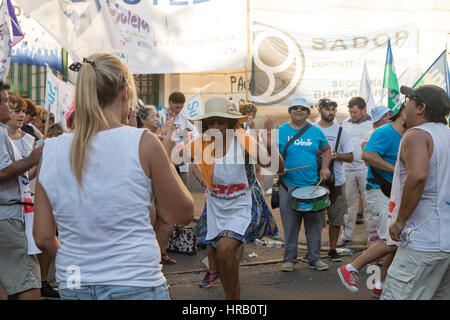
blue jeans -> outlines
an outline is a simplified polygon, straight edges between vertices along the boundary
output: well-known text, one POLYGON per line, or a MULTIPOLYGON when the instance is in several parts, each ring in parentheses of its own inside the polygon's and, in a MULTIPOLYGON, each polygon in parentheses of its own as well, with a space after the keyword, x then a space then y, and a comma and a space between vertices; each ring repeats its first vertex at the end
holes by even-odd
POLYGON ((170 295, 167 283, 156 287, 134 287, 110 285, 99 285, 83 286, 79 289, 60 289, 59 292, 62 300, 68 300, 170 300, 170 295))

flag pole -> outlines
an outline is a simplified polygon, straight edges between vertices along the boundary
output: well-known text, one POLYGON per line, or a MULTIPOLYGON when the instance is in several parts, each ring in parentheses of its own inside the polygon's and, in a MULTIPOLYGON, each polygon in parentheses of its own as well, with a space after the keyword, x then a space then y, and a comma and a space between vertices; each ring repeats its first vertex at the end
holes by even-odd
POLYGON ((250 0, 247 0, 247 11, 246 15, 247 21, 247 48, 246 57, 245 78, 245 103, 249 102, 249 90, 250 84, 248 80, 248 74, 249 64, 250 58, 249 60, 250 52, 250 6, 250 0))
POLYGON ((390 41, 389 39, 387 47, 387 52, 385 62, 385 67, 383 76, 383 80, 382 93, 380 101, 380 105, 383 105, 384 94, 385 92, 384 83, 386 75, 386 62, 388 58, 388 54, 390 41))

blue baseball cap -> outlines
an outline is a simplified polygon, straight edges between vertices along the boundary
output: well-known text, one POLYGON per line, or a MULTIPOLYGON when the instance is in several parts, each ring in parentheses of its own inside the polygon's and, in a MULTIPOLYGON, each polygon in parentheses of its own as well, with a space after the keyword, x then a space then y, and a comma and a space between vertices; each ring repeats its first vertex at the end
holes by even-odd
POLYGON ((384 115, 392 110, 385 106, 377 106, 373 108, 372 107, 371 112, 373 123, 375 123, 382 119, 382 118, 384 115))

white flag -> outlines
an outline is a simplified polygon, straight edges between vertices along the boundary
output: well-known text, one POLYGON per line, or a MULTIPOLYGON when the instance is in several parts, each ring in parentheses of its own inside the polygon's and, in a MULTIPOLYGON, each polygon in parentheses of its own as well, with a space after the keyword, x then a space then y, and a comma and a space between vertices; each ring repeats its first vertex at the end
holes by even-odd
POLYGON ((75 87, 72 83, 63 81, 64 80, 59 79, 49 67, 47 67, 47 77, 44 106, 46 110, 54 114, 55 118, 55 123, 60 122, 66 128, 65 114, 72 103, 75 93, 75 87))
POLYGON ((111 52, 120 50, 119 36, 112 20, 112 18, 105 0, 80 0, 76 1, 66 0, 16 0, 25 12, 29 14, 63 47, 73 56, 74 60, 79 61, 83 58, 97 52, 111 52))
POLYGON ((365 99, 367 107, 366 108, 367 113, 370 114, 372 108, 376 106, 374 100, 374 98, 371 87, 367 68, 366 61, 364 61, 364 66, 361 81, 359 92, 360 96, 365 99))
POLYGON ((201 98, 201 91, 200 91, 194 95, 187 100, 184 107, 182 111, 187 118, 192 118, 203 114, 204 113, 204 109, 201 98))
MULTIPOLYGON (((204 107, 202 103, 201 96, 201 91, 199 91, 199 92, 195 94, 186 101, 183 110, 182 108, 182 112, 188 119, 194 117, 205 114, 204 113, 204 107)), ((191 141, 197 138, 200 134, 197 127, 195 126, 193 127, 193 131, 189 136, 189 140, 191 141)))
POLYGON ((11 52, 11 38, 9 28, 9 16, 7 6, 7 1, 1 1, 0 16, 0 81, 4 81, 7 75, 9 68, 9 64, 11 52))

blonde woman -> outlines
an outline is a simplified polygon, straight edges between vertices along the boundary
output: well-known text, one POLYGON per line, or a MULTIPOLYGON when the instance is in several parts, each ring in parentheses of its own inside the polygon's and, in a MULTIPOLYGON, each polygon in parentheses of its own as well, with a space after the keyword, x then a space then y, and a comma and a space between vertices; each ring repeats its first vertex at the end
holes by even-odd
POLYGON ((63 299, 105 300, 110 299, 154 299, 163 300, 170 299, 165 278, 161 271, 160 252, 150 217, 151 199, 153 195, 163 209, 161 218, 172 223, 187 224, 193 220, 193 199, 176 173, 160 140, 148 130, 125 126, 131 102, 137 100, 133 75, 119 59, 109 54, 99 53, 90 56, 81 63, 72 65, 71 70, 77 70, 75 123, 73 133, 68 133, 45 141, 36 187, 36 196, 34 235, 37 246, 52 256, 56 257, 56 279, 60 288, 60 294, 63 299), (54 236, 57 225, 60 243, 54 236))

